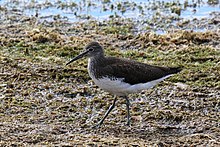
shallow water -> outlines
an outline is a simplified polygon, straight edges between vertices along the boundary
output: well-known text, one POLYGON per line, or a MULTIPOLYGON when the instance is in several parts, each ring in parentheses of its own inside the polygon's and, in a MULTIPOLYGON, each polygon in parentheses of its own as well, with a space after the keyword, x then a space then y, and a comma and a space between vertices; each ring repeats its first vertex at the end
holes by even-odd
MULTIPOLYGON (((80 4, 75 7, 53 1, 49 3, 42 1, 33 2, 23 1, 0 1, 0 113, 0 134, 1 138, 0 146, 113 146, 220 146, 219 132, 220 104, 220 79, 219 75, 220 51, 220 13, 209 15, 211 11, 198 11, 209 4, 204 4, 200 7, 187 6, 186 10, 181 10, 180 17, 177 13, 171 13, 172 8, 177 6, 184 8, 183 4, 161 3, 157 2, 147 5, 143 14, 137 9, 131 11, 128 5, 123 14, 116 7, 112 12, 108 9, 103 11, 95 6, 90 6, 87 11, 87 2, 80 4), (131 103, 132 126, 128 127, 124 125, 126 121, 126 107, 124 99, 118 99, 117 106, 109 115, 102 128, 98 129, 91 129, 103 116, 113 100, 113 96, 106 93, 94 85, 87 72, 87 60, 81 60, 69 66, 64 66, 68 61, 82 50, 85 44, 93 40, 99 41, 106 50, 106 55, 129 58, 142 62, 161 66, 184 67, 183 71, 160 84, 153 89, 129 96, 131 103), (151 31, 157 30, 173 29, 177 29, 164 35, 158 35, 151 31), (195 29, 206 29, 209 31, 194 32, 195 29), (197 18, 190 21, 183 21, 195 17, 197 18), (126 17, 138 19, 122 19, 126 17), (192 9, 198 10, 193 14, 192 9), (200 19, 204 16, 209 18, 200 19), (108 19, 111 14, 113 18, 108 19)), ((91 1, 100 5, 110 6, 114 1, 110 4, 103 4, 99 1, 91 1)), ((219 3, 211 9, 219 9, 219 3)))
POLYGON ((209 17, 211 12, 220 12, 220 4, 218 0, 212 0, 214 1, 207 0, 201 1, 199 0, 195 1, 191 0, 187 1, 181 0, 156 0, 152 1, 138 0, 110 0, 105 0, 105 2, 100 0, 82 0, 84 1, 76 0, 73 2, 69 0, 54 0, 50 1, 42 0, 34 1, 22 0, 18 1, 14 0, 0 0, 1 7, 5 7, 10 10, 11 9, 16 10, 16 11, 25 15, 31 16, 37 15, 50 21, 51 16, 55 16, 62 17, 70 21, 80 21, 83 19, 93 18, 99 20, 107 19, 110 17, 116 17, 131 18, 141 20, 151 19, 155 14, 166 15, 171 15, 176 18, 191 19, 196 18, 200 18, 209 17))

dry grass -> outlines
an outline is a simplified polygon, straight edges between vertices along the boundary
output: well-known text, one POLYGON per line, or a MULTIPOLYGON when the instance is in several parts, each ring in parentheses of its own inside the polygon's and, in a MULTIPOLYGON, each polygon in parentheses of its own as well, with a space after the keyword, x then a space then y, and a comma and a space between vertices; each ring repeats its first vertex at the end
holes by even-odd
POLYGON ((32 145, 61 146, 83 145, 92 146, 121 146, 125 145, 136 146, 154 145, 159 146, 206 146, 220 146, 220 132, 219 126, 220 110, 220 77, 220 56, 219 43, 220 33, 211 31, 200 33, 185 31, 179 31, 162 35, 158 35, 154 33, 146 33, 134 34, 128 31, 134 24, 127 21, 124 29, 122 23, 111 28, 105 26, 95 27, 98 22, 91 22, 89 30, 87 24, 78 23, 70 24, 64 22, 54 23, 51 28, 43 24, 37 24, 37 20, 33 19, 21 22, 13 22, 9 24, 1 24, 0 29, 0 131, 0 145, 5 146, 28 146, 32 145), (184 66, 184 70, 179 74, 165 81, 153 89, 138 94, 130 95, 131 104, 132 127, 125 126, 126 105, 123 99, 119 100, 116 107, 107 119, 104 126, 98 130, 90 127, 99 121, 113 100, 112 96, 96 87, 87 75, 86 61, 82 60, 68 66, 64 66, 71 56, 75 56, 90 40, 98 40, 106 49, 107 55, 121 56, 156 65, 184 66))

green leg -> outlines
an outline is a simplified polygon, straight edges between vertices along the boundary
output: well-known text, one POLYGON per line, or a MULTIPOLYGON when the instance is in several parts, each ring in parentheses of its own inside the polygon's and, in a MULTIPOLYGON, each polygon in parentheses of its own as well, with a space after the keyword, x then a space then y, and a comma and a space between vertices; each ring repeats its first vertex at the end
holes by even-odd
POLYGON ((126 97, 125 96, 126 101, 126 105, 127 113, 127 125, 130 126, 130 110, 128 109, 130 109, 129 105, 130 107, 130 103, 128 98, 126 97))
POLYGON ((115 96, 115 98, 112 105, 111 105, 107 111, 104 116, 98 123, 98 124, 93 127, 94 128, 99 128, 101 126, 108 115, 112 110, 115 106, 116 100, 117 100, 117 96, 115 96))

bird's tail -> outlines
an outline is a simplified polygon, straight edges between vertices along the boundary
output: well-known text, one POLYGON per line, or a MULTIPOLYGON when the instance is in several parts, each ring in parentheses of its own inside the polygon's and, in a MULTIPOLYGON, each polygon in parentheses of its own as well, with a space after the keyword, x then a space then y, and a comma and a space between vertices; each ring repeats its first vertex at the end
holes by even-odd
POLYGON ((169 71, 169 74, 174 74, 180 72, 182 69, 182 67, 171 67, 169 71))

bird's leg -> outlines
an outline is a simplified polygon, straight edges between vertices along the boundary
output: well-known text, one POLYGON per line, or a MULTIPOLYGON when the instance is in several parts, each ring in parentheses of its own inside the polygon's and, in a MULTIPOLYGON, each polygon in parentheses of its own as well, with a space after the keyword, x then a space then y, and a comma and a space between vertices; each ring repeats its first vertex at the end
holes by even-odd
POLYGON ((112 105, 111 105, 107 111, 104 116, 98 123, 98 124, 93 127, 94 128, 99 128, 101 126, 108 115, 112 110, 115 106, 116 100, 117 100, 117 96, 115 96, 115 98, 112 105))
POLYGON ((129 111, 130 107, 129 109, 130 104, 129 100, 126 96, 125 99, 126 99, 126 103, 127 115, 127 125, 130 126, 130 109, 129 111))

